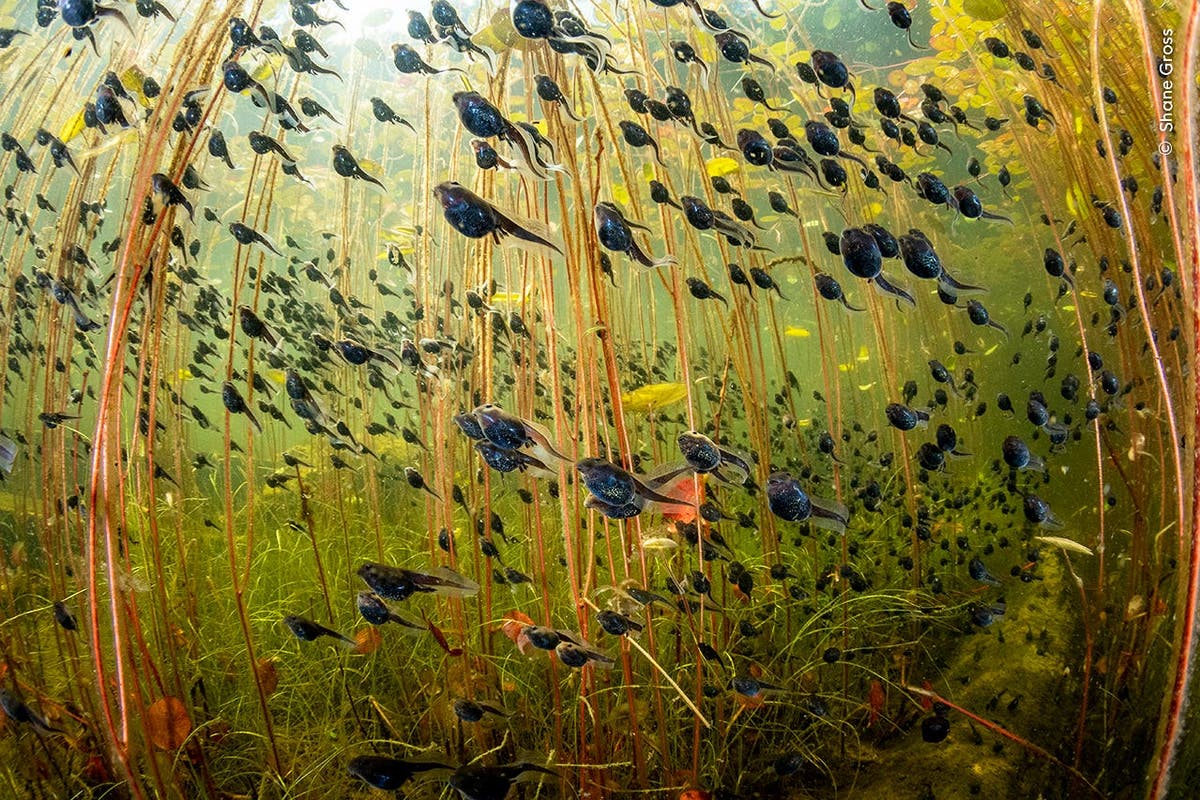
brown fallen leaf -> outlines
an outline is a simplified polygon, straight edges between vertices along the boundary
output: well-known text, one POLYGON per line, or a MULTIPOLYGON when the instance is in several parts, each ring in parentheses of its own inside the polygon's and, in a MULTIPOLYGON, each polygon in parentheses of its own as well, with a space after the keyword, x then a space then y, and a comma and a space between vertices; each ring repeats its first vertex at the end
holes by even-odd
POLYGON ((147 709, 146 729, 152 745, 164 750, 175 750, 184 744, 192 729, 192 724, 185 703, 176 697, 166 696, 154 703, 147 709))
POLYGON ((276 691, 279 681, 279 677, 276 659, 270 657, 258 658, 257 665, 258 676, 264 693, 268 695, 272 694, 276 691))
POLYGON ((373 652, 378 649, 382 641, 382 636, 378 628, 373 626, 370 626, 356 631, 354 636, 356 643, 355 647, 350 651, 356 654, 368 654, 373 652))

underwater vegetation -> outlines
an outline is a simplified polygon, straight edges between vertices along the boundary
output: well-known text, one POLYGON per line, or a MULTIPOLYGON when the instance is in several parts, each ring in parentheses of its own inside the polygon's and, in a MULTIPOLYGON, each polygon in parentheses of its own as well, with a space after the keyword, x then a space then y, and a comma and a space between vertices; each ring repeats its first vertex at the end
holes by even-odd
POLYGON ((0 6, 0 310, 0 796, 23 798, 680 798, 1192 798, 1200 784, 1196 623, 1200 580, 1196 347, 1200 222, 1195 133, 1200 10, 1196 3, 784 0, 417 1, 347 0, 33 0, 0 6))

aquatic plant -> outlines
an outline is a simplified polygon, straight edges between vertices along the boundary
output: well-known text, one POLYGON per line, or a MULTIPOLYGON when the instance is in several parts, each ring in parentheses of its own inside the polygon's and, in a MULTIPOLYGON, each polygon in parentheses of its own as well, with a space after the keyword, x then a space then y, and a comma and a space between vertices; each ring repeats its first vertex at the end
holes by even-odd
POLYGON ((3 326, 0 330, 0 609, 0 782, 16 797, 342 797, 370 787, 423 796, 504 797, 514 783, 565 796, 856 796, 873 794, 1185 797, 1196 782, 1195 630, 1200 567, 1194 364, 1200 221, 1195 146, 1198 8, 1127 3, 789 3, 432 3, 405 14, 387 4, 297 0, 228 4, 38 0, 0 20, 3 326))

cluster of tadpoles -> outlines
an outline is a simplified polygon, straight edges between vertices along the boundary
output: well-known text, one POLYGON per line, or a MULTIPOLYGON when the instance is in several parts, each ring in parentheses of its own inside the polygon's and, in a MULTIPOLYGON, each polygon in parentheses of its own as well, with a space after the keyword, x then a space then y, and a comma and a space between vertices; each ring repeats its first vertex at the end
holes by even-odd
MULTIPOLYGON (((752 486, 752 459, 718 443, 698 431, 685 431, 676 439, 684 461, 660 466, 648 475, 636 475, 610 460, 587 456, 573 464, 588 494, 584 505, 611 519, 628 519, 663 506, 690 506, 694 503, 672 495, 672 490, 681 479, 710 474, 725 483, 752 486)), ((488 466, 502 473, 526 472, 539 477, 553 477, 552 460, 569 461, 553 443, 545 428, 486 403, 471 412, 455 415, 454 422, 473 443, 488 466)), ((789 522, 809 522, 843 533, 849 521, 848 510, 840 503, 811 496, 793 475, 784 471, 773 471, 767 481, 768 505, 775 515, 789 522)))

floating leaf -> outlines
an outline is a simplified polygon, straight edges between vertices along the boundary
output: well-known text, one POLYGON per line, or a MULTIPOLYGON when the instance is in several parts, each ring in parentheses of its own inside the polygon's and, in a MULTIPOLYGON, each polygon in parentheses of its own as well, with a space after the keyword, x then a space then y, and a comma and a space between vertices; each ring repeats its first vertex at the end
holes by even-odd
POLYGON ((685 385, 680 383, 661 383, 647 385, 626 393, 622 393, 622 403, 625 410, 640 413, 647 413, 681 401, 687 396, 687 389, 685 385))
POLYGON ((270 78, 277 73, 284 63, 284 57, 281 55, 268 55, 265 59, 253 72, 251 76, 255 81, 260 83, 265 82, 270 78))
POLYGON ((472 38, 473 43, 482 45, 500 53, 517 45, 523 50, 528 48, 528 40, 523 40, 517 33, 511 22, 510 15, 506 9, 500 9, 493 14, 489 25, 476 33, 472 38))
POLYGON ((737 161, 729 157, 721 156, 709 160, 706 166, 707 172, 710 177, 724 176, 738 171, 739 165, 737 161))
POLYGON ((625 186, 622 184, 614 184, 611 188, 613 199, 617 202, 623 205, 628 205, 631 201, 629 193, 625 186))
POLYGON ((129 67, 119 75, 119 80, 122 86, 135 97, 135 98, 144 108, 148 108, 151 104, 144 94, 142 88, 144 83, 145 77, 140 69, 135 65, 129 67))
POLYGON ((276 659, 269 657, 264 657, 257 660, 256 668, 261 686, 264 693, 268 695, 272 694, 276 691, 279 681, 279 676, 276 659))
POLYGON ((1052 546, 1056 546, 1068 551, 1084 555, 1094 555, 1094 551, 1079 543, 1064 537, 1050 536, 1034 536, 1033 538, 1044 543, 1052 546))
POLYGON ((840 6, 836 4, 830 4, 823 15, 822 20, 822 27, 827 31, 834 31, 840 24, 842 19, 842 15, 840 6))
POLYGON ((678 544, 675 540, 669 537, 650 537, 642 541, 641 546, 644 551, 669 551, 677 548, 678 544))
POLYGON ((147 709, 146 730, 152 744, 160 749, 167 750, 176 750, 184 744, 192 729, 192 724, 185 705, 180 699, 168 695, 155 702, 147 709))
POLYGON ((985 21, 993 21, 1001 19, 1006 14, 1006 5, 1004 0, 964 0, 962 7, 963 12, 976 20, 985 21))
POLYGON ((530 650, 534 649, 533 644, 523 632, 524 627, 536 624, 532 618, 520 611, 512 611, 505 615, 501 628, 502 632, 515 644, 522 655, 526 655, 530 650))
POLYGON ((378 649, 382 641, 382 636, 378 628, 374 626, 369 626, 356 631, 354 637, 356 644, 351 652, 362 655, 370 654, 378 649))
POLYGON ((360 158, 358 162, 359 167, 365 172, 371 176, 378 177, 385 174, 382 166, 378 163, 370 159, 360 158))
POLYGON ((84 115, 84 111, 80 110, 67 121, 60 131, 58 138, 65 143, 69 142, 81 133, 85 128, 84 115))
POLYGON ((453 657, 461 656, 464 652, 462 648, 451 647, 446 636, 439 627, 426 617, 424 618, 429 631, 442 649, 448 654, 453 657))
POLYGON ((785 336, 796 338, 807 338, 811 336, 811 332, 806 328, 789 324, 785 329, 785 336))

